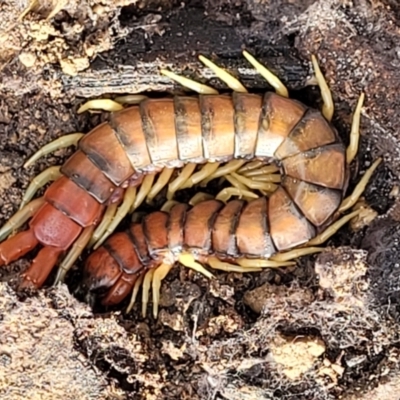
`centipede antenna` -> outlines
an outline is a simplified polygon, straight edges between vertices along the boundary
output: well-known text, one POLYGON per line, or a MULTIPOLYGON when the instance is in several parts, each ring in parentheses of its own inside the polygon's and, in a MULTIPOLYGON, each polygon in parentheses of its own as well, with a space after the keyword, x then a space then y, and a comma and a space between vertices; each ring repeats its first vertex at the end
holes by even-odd
POLYGON ((144 319, 146 317, 148 301, 149 301, 149 295, 151 284, 153 277, 154 273, 154 269, 149 269, 146 273, 144 277, 142 288, 142 315, 144 319))
POLYGON ((175 192, 179 190, 184 183, 188 180, 193 173, 195 169, 198 166, 194 163, 187 163, 183 168, 176 179, 175 179, 169 184, 167 192, 167 199, 170 200, 174 198, 175 192))
POLYGON ((103 111, 114 112, 122 110, 124 107, 119 103, 113 100, 109 99, 96 99, 94 100, 90 100, 81 105, 77 112, 79 114, 80 114, 89 110, 98 110, 103 111))
POLYGON ((149 98, 147 96, 140 94, 129 94, 131 95, 119 96, 115 98, 114 97, 114 101, 120 104, 131 105, 135 105, 139 104, 143 101, 149 98))
POLYGON ((355 205, 364 191, 372 175, 383 159, 378 158, 368 169, 365 173, 362 178, 358 183, 350 196, 343 200, 339 208, 339 212, 343 212, 355 205))
POLYGON ((322 113, 327 120, 331 121, 334 111, 334 105, 331 92, 327 84, 324 76, 321 71, 316 57, 313 54, 311 57, 314 70, 319 87, 320 87, 321 95, 323 99, 323 106, 322 113))
POLYGON ((113 218, 110 222, 105 231, 100 238, 95 244, 93 248, 95 250, 100 247, 100 246, 114 231, 123 218, 128 214, 130 209, 136 198, 136 187, 128 187, 124 195, 123 202, 118 208, 113 218))
POLYGON ((364 93, 361 93, 354 113, 352 123, 350 137, 350 142, 346 152, 346 160, 349 165, 352 162, 357 153, 358 149, 360 133, 359 130, 360 126, 361 112, 365 96, 364 93))
POLYGON ((242 259, 235 260, 238 264, 246 268, 276 268, 283 267, 292 266, 296 264, 295 262, 281 261, 277 261, 269 259, 270 260, 262 259, 252 259, 242 258, 242 259))
POLYGON ((205 269, 202 265, 195 261, 195 260, 192 254, 188 253, 183 253, 179 256, 178 260, 181 264, 198 272, 210 279, 214 277, 210 272, 205 269))
POLYGON ((153 303, 153 315, 155 319, 156 317, 157 319, 160 296, 160 292, 161 284, 162 281, 167 275, 170 271, 172 269, 173 265, 169 265, 163 263, 156 269, 153 275, 152 287, 153 303))
POLYGON ((54 166, 48 168, 34 178, 28 187, 24 195, 21 203, 20 208, 21 209, 32 199, 38 190, 49 182, 54 181, 62 175, 60 171, 61 166, 54 166))
POLYGON ((360 214, 362 210, 360 209, 355 211, 351 213, 344 216, 337 221, 331 225, 324 231, 308 242, 307 242, 306 246, 310 246, 319 245, 323 243, 336 233, 339 229, 352 219, 360 214))
POLYGON ((85 248, 89 242, 94 230, 94 225, 86 227, 71 248, 66 256, 59 265, 56 277, 54 282, 54 286, 58 284, 59 282, 63 282, 67 273, 82 253, 85 248))
POLYGON ((117 211, 117 204, 110 204, 112 205, 108 206, 99 225, 97 227, 93 234, 88 246, 89 248, 93 246, 99 239, 104 233, 114 217, 117 211))
POLYGON ((162 189, 166 186, 167 186, 172 175, 175 170, 174 168, 164 168, 158 178, 156 182, 152 187, 147 196, 146 201, 147 203, 151 203, 153 200, 162 189))
POLYGON ((231 89, 236 92, 247 93, 247 89, 243 86, 241 82, 229 73, 215 64, 213 62, 202 55, 200 55, 199 60, 214 72, 218 78, 222 80, 231 89))
POLYGON ((248 273, 249 272, 258 272, 262 271, 262 268, 252 267, 245 267, 228 263, 227 262, 223 262, 219 260, 215 257, 209 257, 207 261, 207 264, 214 269, 221 270, 228 272, 248 273))
POLYGON ((45 202, 44 197, 40 197, 32 201, 26 205, 11 217, 7 222, 0 230, 0 242, 6 238, 15 230, 19 228, 34 215, 45 202))
POLYGON ((303 248, 300 248, 285 252, 277 254, 271 257, 270 260, 278 262, 283 262, 288 261, 307 255, 313 254, 324 251, 324 248, 314 247, 307 247, 303 248))
POLYGON ((149 192, 150 192, 155 178, 154 174, 150 174, 145 176, 143 180, 134 202, 129 212, 130 213, 131 213, 140 206, 147 196, 149 192))
POLYGON ((133 288, 131 297, 130 302, 126 310, 126 313, 129 313, 132 309, 136 301, 137 295, 142 284, 145 274, 146 273, 141 273, 137 279, 135 283, 133 288))
POLYGON ((75 133, 71 134, 65 135, 47 144, 40 149, 27 160, 23 167, 26 168, 30 166, 41 157, 46 155, 54 151, 71 146, 76 146, 80 139, 85 135, 82 133, 75 133))
POLYGON ((202 181, 201 182, 201 186, 205 186, 206 185, 212 180, 226 175, 230 173, 235 172, 241 167, 245 164, 246 160, 235 159, 237 160, 232 160, 228 162, 228 163, 224 165, 219 167, 215 172, 202 181))
POLYGON ((166 76, 175 81, 181 85, 194 91, 200 94, 218 94, 217 90, 209 86, 200 83, 185 77, 176 74, 170 71, 165 69, 161 69, 161 73, 166 76))
POLYGON ((180 189, 186 189, 192 187, 192 186, 197 184, 205 179, 209 176, 213 174, 218 168, 220 164, 215 162, 211 162, 213 163, 208 163, 203 166, 200 170, 192 175, 184 184, 180 186, 180 189))
POLYGON ((247 51, 243 51, 244 56, 249 62, 266 80, 276 91, 280 95, 284 97, 289 97, 288 91, 286 87, 279 78, 260 63, 249 53, 247 51))

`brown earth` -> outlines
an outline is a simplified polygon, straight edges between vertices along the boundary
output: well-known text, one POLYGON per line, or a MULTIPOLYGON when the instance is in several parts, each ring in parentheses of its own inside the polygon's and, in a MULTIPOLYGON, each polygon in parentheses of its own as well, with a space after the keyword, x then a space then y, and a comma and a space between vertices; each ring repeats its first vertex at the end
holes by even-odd
POLYGON ((201 52, 237 73, 247 87, 261 91, 267 86, 240 56, 244 47, 281 77, 294 97, 315 106, 321 106, 317 88, 307 85, 312 77, 310 54, 316 53, 333 94, 336 109, 334 122, 343 138, 347 139, 353 110, 361 90, 367 94, 361 126, 362 142, 352 179, 355 183, 373 160, 382 155, 384 160, 365 192, 366 202, 380 215, 368 226, 354 232, 349 226, 337 233, 320 256, 301 258, 296 269, 242 275, 221 273, 211 282, 190 271, 176 267, 163 283, 160 318, 140 318, 140 304, 127 316, 122 311, 96 312, 70 294, 79 280, 79 263, 64 287, 43 289, 36 295, 21 299, 12 288, 19 272, 29 264, 29 257, 1 270, 0 293, 0 397, 4 399, 307 399, 399 399, 400 378, 399 353, 400 290, 399 238, 400 204, 399 198, 400 148, 400 94, 400 8, 395 0, 309 0, 301 2, 286 0, 188 1, 38 1, 22 20, 18 20, 27 2, 3 1, 0 10, 0 226, 18 209, 23 193, 34 176, 48 166, 60 164, 71 151, 59 150, 25 170, 22 163, 42 145, 68 132, 87 131, 108 116, 104 114, 76 115, 77 107, 88 98, 119 93, 154 92, 161 93, 181 90, 157 72, 162 65, 222 88, 222 84, 195 59, 201 52))

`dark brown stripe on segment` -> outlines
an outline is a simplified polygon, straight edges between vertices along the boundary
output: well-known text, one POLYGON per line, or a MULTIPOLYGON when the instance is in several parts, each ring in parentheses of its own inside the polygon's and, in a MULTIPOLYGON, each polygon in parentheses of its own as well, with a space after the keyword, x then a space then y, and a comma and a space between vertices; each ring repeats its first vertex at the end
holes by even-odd
POLYGON ((88 158, 82 151, 78 151, 73 154, 61 168, 61 172, 68 177, 79 186, 91 194, 99 203, 103 204, 110 198, 116 187, 88 158))
POLYGON ((218 254, 223 255, 227 255, 235 257, 238 255, 238 251, 236 241, 236 231, 242 209, 244 205, 244 201, 240 200, 233 200, 226 204, 219 212, 215 220, 212 233, 212 242, 213 250, 218 254))
POLYGON ((151 260, 148 250, 147 244, 143 230, 142 223, 136 223, 132 224, 128 230, 128 235, 134 246, 136 250, 140 260, 147 268, 151 260))
POLYGON ((235 134, 235 147, 234 154, 235 158, 253 158, 255 154, 258 129, 260 119, 260 115, 262 107, 262 96, 245 93, 234 92, 232 96, 235 112, 234 118, 235 134))
POLYGON ((234 153, 235 132, 234 121, 234 109, 231 97, 220 95, 201 95, 199 98, 201 114, 201 119, 203 143, 203 153, 208 162, 220 162, 227 161, 233 157, 234 153))
POLYGON ((337 190, 314 185, 287 176, 282 179, 282 185, 286 190, 288 194, 305 216, 314 226, 319 227, 323 225, 334 213, 339 208, 342 198, 342 191, 337 190))
POLYGON ((184 230, 184 226, 186 218, 186 213, 189 206, 186 204, 176 204, 170 211, 169 216, 167 224, 168 240, 169 248, 172 252, 177 253, 182 251, 183 246, 184 230))
POLYGON ((178 147, 179 157, 182 161, 186 160, 190 160, 199 162, 204 161, 202 139, 201 116, 198 97, 187 97, 175 96, 174 99, 175 117, 176 137, 178 147))
POLYGON ((308 109, 300 121, 294 128, 288 136, 279 147, 275 153, 275 156, 279 159, 283 159, 290 156, 339 141, 336 131, 326 120, 318 110, 308 109))
POLYGON ((191 250, 194 249, 199 253, 205 255, 209 254, 212 245, 211 238, 213 226, 218 211, 222 208, 223 204, 219 201, 215 200, 208 200, 195 205, 191 210, 187 212, 184 228, 184 247, 191 250))
POLYGON ((275 157, 275 152, 299 121, 300 121, 306 110, 306 106, 297 101, 282 97, 272 92, 268 92, 264 97, 261 115, 260 118, 257 142, 255 154, 258 157, 275 157))
POLYGON ((269 230, 268 217, 268 201, 266 197, 262 197, 248 203, 242 210, 236 230, 237 247, 241 256, 246 256, 260 258, 268 258, 276 252, 269 230))
POLYGON ((79 147, 88 157, 115 185, 119 186, 131 176, 133 175, 134 171, 130 162, 114 131, 108 123, 103 123, 82 138, 79 143, 79 147))
POLYGON ((132 274, 138 272, 145 267, 143 265, 140 261, 137 254, 135 249, 130 240, 129 236, 124 232, 120 232, 115 234, 114 234, 108 239, 104 245, 103 245, 120 266, 121 270, 128 274, 132 274))
POLYGON ((158 254, 162 251, 168 249, 168 239, 167 228, 168 214, 160 211, 157 211, 150 214, 145 217, 142 223, 143 228, 143 232, 147 243, 149 253, 152 258, 157 258, 158 254))
POLYGON ((142 121, 138 105, 111 114, 110 120, 110 124, 115 131, 116 136, 125 150, 126 154, 135 170, 137 171, 146 170, 150 167, 152 163, 147 147, 146 140, 142 127, 142 121))
POLYGON ((293 178, 301 180, 310 183, 334 189, 342 190, 346 184, 347 178, 346 150, 343 144, 333 144, 324 146, 289 157, 283 160, 282 163, 285 173, 293 178))
POLYGON ((175 126, 175 122, 174 103, 173 99, 149 99, 140 103, 140 111, 143 129, 146 139, 147 147, 149 151, 152 163, 158 166, 181 166, 182 164, 178 157, 178 153, 175 126))
POLYGON ((300 212, 283 187, 279 187, 270 197, 268 211, 271 236, 276 247, 280 251, 287 250, 299 245, 303 244, 315 236, 315 229, 300 212))

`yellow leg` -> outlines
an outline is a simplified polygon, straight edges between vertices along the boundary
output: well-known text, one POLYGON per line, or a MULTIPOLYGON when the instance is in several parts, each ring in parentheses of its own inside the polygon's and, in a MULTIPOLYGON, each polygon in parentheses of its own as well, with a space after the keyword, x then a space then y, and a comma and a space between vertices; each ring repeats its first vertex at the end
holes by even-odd
POLYGON ((203 166, 201 170, 195 173, 182 185, 181 185, 180 189, 184 189, 189 188, 196 184, 197 184, 205 179, 211 175, 218 169, 219 165, 219 163, 208 163, 203 166))
POLYGON ((131 213, 139 207, 145 199, 151 190, 155 178, 154 174, 150 174, 145 176, 139 190, 137 194, 134 202, 130 210, 129 209, 129 213, 131 213))
POLYGON ((202 274, 208 278, 213 278, 213 275, 194 259, 193 255, 189 253, 183 253, 179 256, 178 260, 180 263, 186 267, 190 268, 202 274))
POLYGON ((353 192, 350 196, 343 200, 339 208, 339 212, 343 212, 354 206, 364 191, 369 180, 374 172, 381 162, 383 160, 379 157, 368 169, 360 181, 356 186, 353 192))
POLYGON ((117 205, 115 204, 111 204, 113 205, 108 206, 106 210, 100 223, 94 232, 91 239, 89 243, 89 247, 92 247, 99 239, 104 233, 114 217, 117 211, 117 205))
POLYGON ((230 263, 220 261, 220 260, 215 257, 209 257, 207 261, 207 263, 211 268, 228 272, 234 272, 243 273, 254 272, 258 272, 262 271, 262 268, 254 267, 244 267, 239 265, 235 265, 230 263))
POLYGON ((94 99, 96 100, 92 100, 88 101, 81 105, 77 112, 79 114, 80 114, 89 110, 99 110, 103 111, 114 112, 122 110, 124 107, 119 103, 113 100, 109 99, 94 99))
POLYGON ((181 85, 194 91, 200 94, 218 94, 218 91, 211 87, 197 82, 193 80, 187 78, 176 74, 170 71, 165 69, 161 69, 161 73, 166 76, 175 81, 181 85))
POLYGON ((154 269, 149 269, 151 270, 148 270, 144 277, 142 288, 142 314, 143 318, 146 317, 148 301, 149 301, 149 296, 151 284, 153 277, 154 273, 154 269))
POLYGON ((162 281, 167 275, 170 271, 172 269, 173 265, 163 264, 161 264, 155 271, 153 275, 152 287, 153 301, 153 314, 154 318, 157 318, 159 305, 160 293, 161 283, 162 281))
POLYGON ((278 262, 284 262, 292 260, 306 255, 313 254, 324 251, 324 248, 312 247, 307 247, 305 248, 300 248, 281 253, 279 253, 271 257, 270 260, 278 262))
POLYGON ((183 168, 180 173, 178 177, 169 184, 167 194, 167 199, 170 200, 174 198, 175 192, 179 190, 186 182, 193 173, 197 165, 194 163, 187 163, 183 168))
POLYGON ((291 266, 295 265, 295 262, 281 261, 274 260, 268 259, 269 260, 261 259, 251 259, 244 258, 236 260, 237 263, 243 267, 248 268, 275 268, 291 266))
POLYGON ((6 238, 15 230, 19 228, 34 215, 45 202, 44 197, 40 197, 32 201, 25 206, 12 216, 7 222, 0 230, 0 242, 6 238))
POLYGON ((24 168, 27 168, 40 158, 54 151, 71 146, 76 146, 80 139, 85 135, 82 133, 76 133, 72 134, 65 135, 47 144, 40 149, 33 155, 28 159, 24 165, 24 168))
POLYGON ((226 175, 236 171, 245 164, 246 160, 231 160, 226 164, 222 166, 221 166, 212 174, 202 181, 200 182, 202 186, 206 186, 210 181, 215 179, 218 178, 226 176, 226 175))
POLYGON ((21 203, 20 208, 21 209, 33 198, 35 194, 38 190, 49 182, 54 181, 62 175, 60 171, 60 166, 55 166, 48 168, 44 171, 35 177, 34 178, 28 187, 24 195, 21 203))
POLYGON ((334 111, 334 106, 331 92, 321 71, 316 57, 312 54, 312 61, 317 81, 320 88, 322 98, 324 103, 322 113, 327 120, 331 121, 334 111))
POLYGON ((243 51, 244 56, 252 65, 276 91, 280 95, 284 97, 289 97, 287 88, 285 86, 277 76, 275 75, 264 66, 260 63, 251 55, 247 51, 243 51))
POLYGON ((54 285, 58 284, 59 282, 63 282, 67 273, 81 254, 89 242, 94 230, 94 226, 90 226, 85 228, 81 234, 75 242, 65 258, 63 259, 58 268, 57 275, 55 280, 54 285))
POLYGON ((347 149, 346 156, 346 160, 349 165, 352 162, 357 153, 358 149, 359 139, 360 135, 359 130, 360 125, 361 111, 363 104, 365 95, 362 93, 359 98, 353 117, 351 130, 350 137, 350 143, 347 149))
POLYGON ((137 296, 137 295, 142 284, 144 279, 145 273, 141 273, 137 280, 136 281, 133 288, 131 297, 130 302, 126 310, 126 313, 129 313, 132 309, 135 303, 137 296))
POLYGON ((175 169, 173 168, 164 168, 161 173, 158 177, 157 181, 152 187, 147 196, 146 202, 151 203, 152 201, 163 188, 168 185, 170 179, 175 169))
POLYGON ((199 203, 208 200, 215 198, 210 194, 202 192, 198 192, 189 200, 188 204, 192 206, 194 206, 199 203))
POLYGON ((226 71, 221 68, 205 57, 201 55, 199 57, 200 61, 208 67, 215 73, 217 77, 227 84, 229 88, 236 92, 240 92, 245 93, 247 92, 246 88, 242 85, 240 81, 226 71))
POLYGON ((94 250, 98 249, 105 240, 112 234, 124 217, 128 214, 131 207, 136 197, 136 187, 128 187, 124 195, 123 203, 118 208, 113 218, 110 222, 105 231, 100 238, 95 244, 93 248, 94 250))
POLYGON ((348 222, 354 217, 360 214, 361 210, 357 210, 345 216, 344 216, 340 219, 328 227, 325 231, 318 235, 313 239, 308 242, 305 246, 309 247, 310 246, 319 245, 323 243, 327 240, 333 235, 343 226, 348 222))
POLYGON ((255 199, 259 197, 257 194, 251 191, 237 188, 235 187, 230 187, 222 189, 214 199, 219 200, 226 203, 230 198, 234 196, 236 197, 248 199, 255 199))
POLYGON ((130 94, 132 95, 119 96, 114 99, 114 101, 120 104, 134 105, 139 104, 143 101, 147 99, 148 97, 144 95, 140 94, 130 94))

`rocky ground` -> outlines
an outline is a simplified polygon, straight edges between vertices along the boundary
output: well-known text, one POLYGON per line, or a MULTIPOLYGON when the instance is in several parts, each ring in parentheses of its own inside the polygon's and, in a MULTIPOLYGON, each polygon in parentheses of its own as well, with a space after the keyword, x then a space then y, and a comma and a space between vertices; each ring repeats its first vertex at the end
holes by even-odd
POLYGON ((157 72, 162 65, 222 88, 213 75, 198 63, 196 56, 202 52, 237 74, 246 86, 256 91, 267 87, 240 55, 244 47, 279 75, 291 91, 291 95, 315 106, 320 106, 319 91, 312 85, 311 54, 316 53, 333 94, 336 109, 334 123, 343 138, 347 139, 353 110, 361 90, 367 94, 361 124, 362 139, 360 153, 353 167, 352 182, 356 182, 373 160, 380 156, 385 158, 365 192, 366 202, 378 215, 368 226, 343 228, 320 255, 299 260, 297 268, 244 275, 221 273, 211 282, 186 269, 175 267, 163 284, 159 319, 140 318, 140 304, 128 316, 121 310, 97 312, 70 294, 79 280, 79 262, 65 286, 44 289, 35 295, 23 299, 12 289, 18 275, 29 264, 29 257, 0 270, 0 397, 6 399, 245 399, 397 399, 400 387, 399 345, 400 299, 399 229, 400 117, 400 46, 400 8, 395 0, 227 1, 183 2, 164 0, 144 1, 32 1, 30 11, 21 16, 28 2, 5 1, 0 6, 0 226, 18 209, 23 193, 34 176, 48 166, 60 164, 71 151, 59 150, 26 170, 21 166, 33 152, 56 137, 75 131, 86 132, 106 117, 106 113, 76 115, 77 107, 88 98, 146 91, 158 94, 181 91, 157 72))

